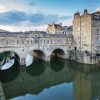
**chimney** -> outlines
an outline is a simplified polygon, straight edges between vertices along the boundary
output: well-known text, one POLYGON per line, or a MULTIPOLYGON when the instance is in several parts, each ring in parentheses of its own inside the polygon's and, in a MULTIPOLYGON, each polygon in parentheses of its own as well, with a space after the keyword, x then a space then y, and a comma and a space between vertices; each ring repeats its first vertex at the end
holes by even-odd
POLYGON ((86 8, 84 11, 84 14, 88 14, 88 10, 86 8))
POLYGON ((74 18, 79 17, 80 17, 80 13, 78 12, 74 14, 74 18))

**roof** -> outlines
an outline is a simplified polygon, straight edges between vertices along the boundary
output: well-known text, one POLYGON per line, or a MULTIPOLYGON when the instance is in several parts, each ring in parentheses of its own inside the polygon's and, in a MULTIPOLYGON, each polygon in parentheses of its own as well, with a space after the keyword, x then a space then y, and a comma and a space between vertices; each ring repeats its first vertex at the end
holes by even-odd
POLYGON ((59 24, 54 24, 54 27, 57 28, 61 28, 63 27, 59 24))
POLYGON ((95 12, 91 14, 90 14, 92 19, 95 20, 99 20, 100 22, 100 11, 96 11, 98 12, 95 12))
POLYGON ((100 11, 98 11, 91 14, 92 15, 100 16, 100 11))

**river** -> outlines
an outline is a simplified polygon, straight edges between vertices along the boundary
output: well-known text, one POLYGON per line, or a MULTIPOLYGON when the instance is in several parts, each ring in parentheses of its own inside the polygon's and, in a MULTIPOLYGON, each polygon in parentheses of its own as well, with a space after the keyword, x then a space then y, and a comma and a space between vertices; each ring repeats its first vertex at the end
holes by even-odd
POLYGON ((21 66, 16 62, 11 68, 6 70, 0 71, 0 80, 2 84, 3 89, 6 99, 15 100, 100 100, 100 65, 88 65, 79 63, 72 61, 55 58, 55 59, 50 62, 45 62, 38 59, 36 59, 34 60, 32 65, 27 67, 23 66, 21 66))

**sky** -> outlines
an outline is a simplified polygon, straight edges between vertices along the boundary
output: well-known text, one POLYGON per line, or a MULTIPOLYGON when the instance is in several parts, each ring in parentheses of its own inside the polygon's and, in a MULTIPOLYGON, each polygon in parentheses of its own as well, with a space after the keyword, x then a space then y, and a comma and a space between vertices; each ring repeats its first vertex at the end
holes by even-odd
POLYGON ((78 11, 82 14, 84 10, 84 9, 88 9, 88 12, 91 13, 96 11, 100 11, 100 0, 0 0, 0 29, 1 29, 9 31, 32 31, 37 30, 42 31, 46 31, 47 26, 48 24, 57 23, 62 23, 65 27, 65 25, 68 26, 72 25, 73 17, 74 13, 78 12, 78 11))

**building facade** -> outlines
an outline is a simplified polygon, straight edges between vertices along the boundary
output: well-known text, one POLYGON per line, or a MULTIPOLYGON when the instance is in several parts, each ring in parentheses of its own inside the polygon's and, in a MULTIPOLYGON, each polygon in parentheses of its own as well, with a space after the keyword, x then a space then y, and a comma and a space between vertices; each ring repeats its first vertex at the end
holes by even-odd
POLYGON ((17 33, 11 32, 1 31, 0 34, 0 51, 1 53, 5 51, 12 51, 19 55, 21 65, 25 64, 25 58, 28 53, 33 54, 34 51, 37 51, 34 54, 46 61, 50 61, 50 56, 55 53, 58 56, 63 58, 72 60, 77 61, 83 63, 91 64, 100 63, 100 12, 96 12, 91 14, 89 14, 87 10, 84 10, 84 14, 82 15, 81 16, 79 12, 74 14, 73 25, 72 27, 62 26, 62 24, 54 24, 50 25, 50 23, 47 28, 47 32, 40 31, 28 32, 15 32, 17 33), (39 51, 41 51, 41 52, 38 52, 39 51), (56 53, 54 52, 57 51, 56 53), (43 55, 44 53, 44 57, 43 55))
POLYGON ((73 35, 75 42, 76 49, 79 51, 88 52, 94 54, 92 53, 97 54, 99 54, 100 52, 100 12, 96 12, 91 14, 89 14, 87 10, 84 10, 84 14, 82 15, 81 16, 79 12, 77 13, 75 13, 73 23, 73 35))
POLYGON ((15 33, 8 33, 10 32, 2 33, 1 31, 0 36, 0 53, 6 52, 7 51, 11 51, 18 55, 19 59, 21 65, 25 65, 26 64, 25 59, 28 54, 34 55, 41 59, 45 61, 50 61, 50 58, 54 50, 55 51, 56 49, 57 53, 56 51, 57 56, 63 58, 68 59, 69 51, 73 49, 73 39, 72 35, 56 34, 48 34, 45 32, 34 31, 34 32, 18 33, 19 32, 15 33))
POLYGON ((48 24, 47 30, 47 34, 62 34, 67 35, 68 34, 72 34, 72 26, 68 27, 66 26, 62 26, 62 23, 58 23, 60 24, 48 24))

